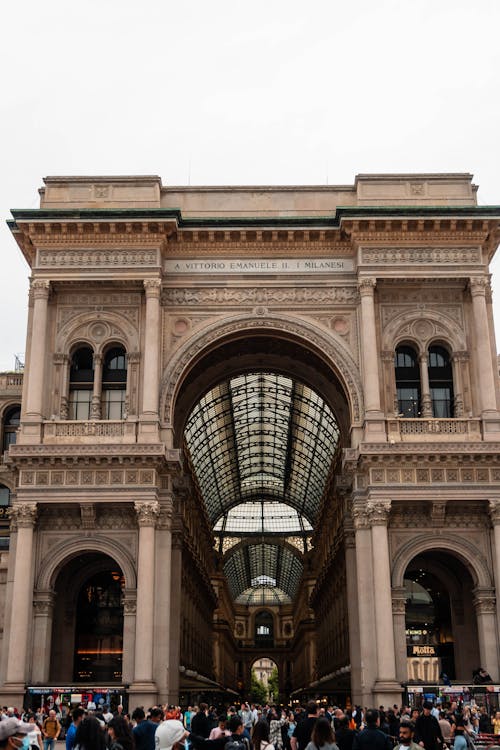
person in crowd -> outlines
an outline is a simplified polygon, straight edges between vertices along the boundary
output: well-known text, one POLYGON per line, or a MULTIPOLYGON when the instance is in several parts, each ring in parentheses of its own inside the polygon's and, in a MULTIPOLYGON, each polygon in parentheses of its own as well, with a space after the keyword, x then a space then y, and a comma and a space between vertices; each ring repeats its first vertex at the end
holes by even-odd
POLYGON ((75 747, 76 741, 76 735, 78 727, 82 721, 85 715, 84 708, 78 707, 73 710, 72 715, 72 722, 68 728, 66 733, 65 742, 66 746, 66 750, 71 750, 75 747))
MULTIPOLYGON (((180 720, 165 720, 158 725, 155 737, 155 744, 156 750, 171 750, 177 743, 181 743, 189 734, 180 720)), ((201 739, 202 743, 210 741, 201 739)))
POLYGON ((480 667, 473 671, 473 677, 472 681, 474 685, 490 684, 494 682, 488 672, 482 667, 480 667))
POLYGON ((184 712, 183 721, 184 726, 187 731, 191 731, 191 721, 193 714, 194 716, 193 708, 192 706, 188 706, 187 710, 184 712))
POLYGON ((500 735, 500 711, 496 711, 495 714, 494 718, 492 720, 493 733, 496 735, 500 735))
POLYGON ((451 744, 452 730, 452 725, 448 719, 445 711, 440 711, 440 717, 438 721, 440 727, 444 742, 449 746, 451 744))
POLYGON ((250 739, 251 731, 253 723, 253 714, 248 703, 242 703, 240 709, 239 714, 242 720, 244 728, 244 733, 247 738, 250 739))
POLYGON ((311 740, 306 747, 306 750, 340 750, 335 742, 335 738, 331 723, 326 717, 319 717, 314 726, 312 732, 311 740))
POLYGON ((394 750, 420 750, 420 746, 415 743, 413 739, 414 735, 414 723, 407 721, 402 721, 399 727, 398 738, 398 742, 395 746, 394 750))
POLYGON ((191 719, 191 730, 193 734, 206 738, 208 738, 212 727, 211 726, 208 716, 208 705, 205 703, 200 703, 199 709, 191 719))
POLYGON ((453 746, 454 750, 467 750, 467 743, 465 735, 465 728, 462 721, 458 720, 455 727, 454 736, 454 741, 453 746))
POLYGON ((51 709, 47 718, 43 721, 42 730, 44 750, 54 750, 55 744, 61 732, 61 726, 56 716, 56 710, 51 709))
POLYGON ((440 726, 436 718, 431 713, 433 705, 431 701, 426 700, 423 704, 423 711, 415 723, 415 741, 427 750, 439 750, 443 743, 443 738, 440 726))
POLYGON ((273 750, 273 746, 270 740, 270 727, 269 722, 265 719, 260 719, 253 727, 251 742, 253 750, 273 750))
POLYGON ((317 720, 317 705, 313 700, 307 703, 306 712, 306 716, 303 720, 298 720, 295 729, 291 738, 291 746, 292 750, 304 750, 310 741, 312 735, 312 731, 317 720))
POLYGON ((88 716, 83 718, 77 728, 75 736, 75 747, 77 746, 79 750, 106 750, 106 740, 105 733, 102 728, 99 720, 92 716, 88 716))
POLYGON ((366 726, 355 738, 353 742, 353 750, 393 750, 393 745, 388 735, 380 730, 380 718, 379 711, 375 709, 370 709, 365 712, 365 718, 366 726))
POLYGON ((108 734, 110 739, 109 750, 135 750, 134 737, 129 723, 124 716, 116 716, 108 723, 108 734))
POLYGON ((103 718, 105 722, 106 726, 113 717, 113 713, 110 710, 110 706, 104 706, 103 709, 103 718))
POLYGON ((26 712, 26 723, 35 725, 33 731, 28 732, 27 736, 29 744, 30 750, 42 750, 43 744, 43 740, 41 730, 41 724, 37 720, 35 714, 31 712, 26 712))
POLYGON ((11 716, 0 721, 0 746, 1 750, 19 750, 24 747, 28 734, 34 731, 34 724, 29 724, 11 716))
POLYGON ((155 750, 155 735, 158 725, 163 717, 162 709, 156 708, 151 709, 150 718, 147 719, 144 711, 140 706, 132 712, 132 720, 137 723, 132 729, 136 750, 155 750))
POLYGON ((228 737, 232 734, 226 726, 227 719, 225 714, 221 714, 218 718, 218 725, 211 730, 209 737, 210 740, 212 740, 223 737, 228 737))
POLYGON ((490 717, 486 706, 481 706, 480 708, 478 726, 479 732, 484 734, 488 734, 492 733, 492 726, 490 717))
POLYGON ((335 740, 339 750, 352 750, 354 739, 356 735, 356 730, 350 728, 350 722, 348 716, 346 715, 339 720, 338 728, 335 732, 335 740))
POLYGON ((270 730, 270 741, 276 750, 282 750, 283 746, 283 738, 281 730, 284 725, 286 720, 283 716, 279 718, 275 707, 273 705, 268 712, 268 719, 270 730))

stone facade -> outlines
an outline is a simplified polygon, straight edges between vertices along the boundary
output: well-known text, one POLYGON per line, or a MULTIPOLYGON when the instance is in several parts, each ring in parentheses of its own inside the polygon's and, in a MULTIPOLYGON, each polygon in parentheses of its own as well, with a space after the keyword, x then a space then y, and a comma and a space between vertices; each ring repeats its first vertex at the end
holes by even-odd
POLYGON ((359 175, 352 187, 165 188, 157 177, 52 177, 45 180, 39 209, 15 211, 10 227, 32 271, 24 380, 12 374, 0 375, 0 405, 3 420, 12 404, 22 404, 20 427, 0 465, 0 483, 10 489, 10 548, 0 553, 0 597, 3 632, 0 680, 3 703, 21 704, 26 684, 75 683, 72 665, 77 590, 91 573, 118 567, 123 579, 123 660, 119 679, 129 689, 131 705, 178 701, 182 692, 207 685, 244 690, 256 658, 269 657, 277 664, 283 693, 303 688, 314 694, 342 684, 355 701, 378 704, 397 701, 408 674, 405 627, 405 574, 417 560, 448 587, 455 643, 471 642, 455 653, 457 678, 466 681, 479 662, 498 680, 500 636, 496 589, 500 584, 500 434, 499 387, 488 268, 500 238, 500 208, 478 207, 470 175, 359 175), (213 534, 185 450, 182 427, 193 405, 219 377, 245 369, 248 341, 255 341, 257 365, 298 376, 331 403, 341 430, 341 447, 331 472, 295 604, 269 607, 275 621, 274 648, 260 655, 253 646, 254 609, 233 603, 213 544, 213 534), (394 363, 399 346, 412 346, 420 363, 421 412, 413 418, 400 415, 394 363), (427 367, 429 348, 438 345, 449 352, 453 376, 453 415, 434 416, 427 367), (103 362, 111 345, 126 352, 127 374, 120 419, 104 419, 103 362), (92 351, 95 375, 87 419, 71 418, 71 359, 78 345, 92 351))

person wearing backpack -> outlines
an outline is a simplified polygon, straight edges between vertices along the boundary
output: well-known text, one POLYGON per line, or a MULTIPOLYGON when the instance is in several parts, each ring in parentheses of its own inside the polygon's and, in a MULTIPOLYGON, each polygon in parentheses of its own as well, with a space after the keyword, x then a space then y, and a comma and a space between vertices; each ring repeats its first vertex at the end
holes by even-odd
POLYGON ((270 741, 270 727, 269 722, 265 719, 260 719, 254 726, 251 741, 253 750, 274 750, 274 746, 270 741))
POLYGON ((244 727, 241 717, 235 714, 229 718, 226 725, 231 734, 229 737, 222 737, 211 740, 191 732, 188 736, 193 746, 197 750, 251 750, 249 740, 243 735, 244 727))

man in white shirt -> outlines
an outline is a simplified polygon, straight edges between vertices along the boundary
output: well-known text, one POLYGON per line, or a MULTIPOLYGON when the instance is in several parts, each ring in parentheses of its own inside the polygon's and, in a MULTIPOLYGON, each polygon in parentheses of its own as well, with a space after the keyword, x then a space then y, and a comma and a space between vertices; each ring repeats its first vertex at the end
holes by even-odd
POLYGON ((409 722, 403 722, 400 724, 399 735, 399 741, 393 750, 421 750, 419 746, 413 740, 414 731, 414 727, 413 723, 409 722))

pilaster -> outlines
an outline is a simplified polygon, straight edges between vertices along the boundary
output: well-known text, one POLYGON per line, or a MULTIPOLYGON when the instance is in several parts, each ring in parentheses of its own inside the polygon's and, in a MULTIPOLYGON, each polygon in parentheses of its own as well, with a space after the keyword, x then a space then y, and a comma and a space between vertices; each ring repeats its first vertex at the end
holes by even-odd
POLYGON ((160 324, 161 320, 160 311, 161 279, 157 278, 144 280, 144 285, 146 300, 143 365, 143 376, 142 409, 140 417, 140 430, 141 440, 148 442, 157 442, 159 426, 159 373, 160 351, 160 324))
POLYGON ((361 278, 358 285, 361 303, 361 343, 363 384, 365 407, 365 419, 364 438, 366 442, 386 442, 385 420, 381 408, 380 395, 379 362, 377 342, 377 332, 375 320, 375 308, 374 295, 376 284, 376 278, 361 278))

